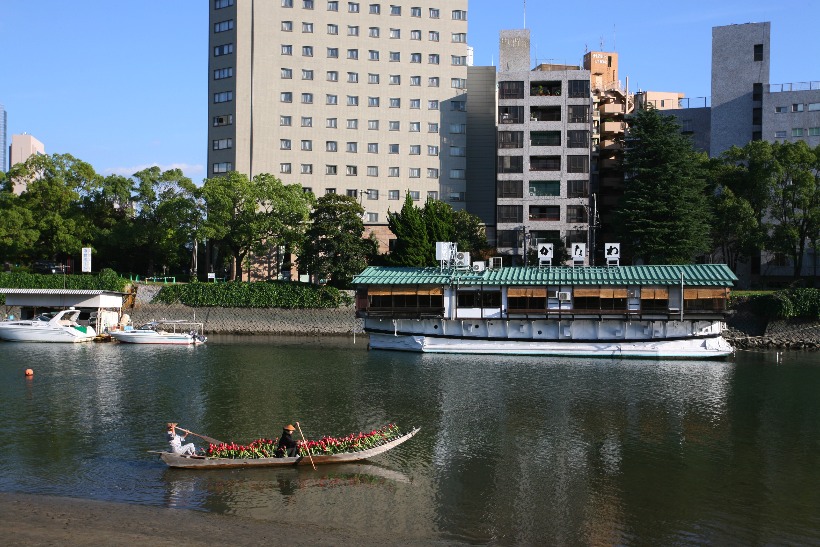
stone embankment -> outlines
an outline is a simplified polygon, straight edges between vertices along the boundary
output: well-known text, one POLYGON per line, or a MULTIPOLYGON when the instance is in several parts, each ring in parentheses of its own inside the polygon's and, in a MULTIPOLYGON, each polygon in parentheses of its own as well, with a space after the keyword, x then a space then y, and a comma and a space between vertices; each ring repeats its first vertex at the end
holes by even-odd
POLYGON ((748 332, 733 326, 730 319, 728 329, 724 332, 724 336, 735 348, 744 349, 777 349, 800 350, 820 350, 820 322, 814 321, 784 320, 772 321, 767 324, 763 333, 758 335, 756 331, 748 332))

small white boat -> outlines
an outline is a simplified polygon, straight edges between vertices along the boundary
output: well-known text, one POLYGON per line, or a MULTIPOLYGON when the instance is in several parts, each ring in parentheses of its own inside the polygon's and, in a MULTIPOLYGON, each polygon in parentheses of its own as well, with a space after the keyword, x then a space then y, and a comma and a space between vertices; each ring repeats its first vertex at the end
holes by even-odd
POLYGON ((17 320, 0 322, 0 339, 10 341, 71 343, 92 341, 96 337, 96 333, 92 327, 79 325, 77 321, 80 311, 72 308, 52 314, 42 314, 30 320, 17 320))
POLYGON ((127 327, 123 330, 112 331, 108 332, 113 339, 124 343, 147 344, 184 345, 200 345, 205 343, 208 339, 202 334, 204 325, 200 323, 182 320, 160 320, 147 323, 135 329, 127 327))

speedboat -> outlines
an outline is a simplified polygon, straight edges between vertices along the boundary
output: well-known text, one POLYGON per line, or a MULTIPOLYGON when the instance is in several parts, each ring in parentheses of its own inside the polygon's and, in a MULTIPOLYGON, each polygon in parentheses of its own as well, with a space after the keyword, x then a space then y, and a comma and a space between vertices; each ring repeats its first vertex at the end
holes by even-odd
POLYGON ((92 341, 96 337, 96 333, 92 327, 79 325, 77 320, 81 310, 72 308, 55 313, 45 313, 29 320, 0 321, 0 339, 10 341, 41 342, 54 342, 67 343, 92 341))
POLYGON ((146 344, 187 345, 200 345, 205 343, 207 339, 203 334, 203 324, 189 321, 177 320, 161 320, 149 322, 135 329, 127 327, 122 330, 110 331, 109 334, 112 339, 125 343, 146 344))

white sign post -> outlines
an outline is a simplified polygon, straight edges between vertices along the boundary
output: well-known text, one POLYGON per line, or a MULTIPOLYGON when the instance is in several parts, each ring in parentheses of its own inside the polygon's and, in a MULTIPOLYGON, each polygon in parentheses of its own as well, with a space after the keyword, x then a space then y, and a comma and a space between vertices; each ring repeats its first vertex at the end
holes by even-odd
POLYGON ((554 254, 554 248, 552 243, 539 243, 538 246, 538 255, 539 267, 544 265, 551 266, 554 254))
POLYGON ((81 256, 82 258, 82 272, 86 272, 90 273, 92 271, 91 266, 91 259, 92 249, 87 247, 83 247, 81 256))
POLYGON ((586 243, 571 243, 571 250, 573 265, 583 265, 585 260, 586 252, 586 243))
POLYGON ((618 266, 620 258, 620 243, 606 243, 604 248, 605 250, 605 256, 606 262, 608 266, 618 266))

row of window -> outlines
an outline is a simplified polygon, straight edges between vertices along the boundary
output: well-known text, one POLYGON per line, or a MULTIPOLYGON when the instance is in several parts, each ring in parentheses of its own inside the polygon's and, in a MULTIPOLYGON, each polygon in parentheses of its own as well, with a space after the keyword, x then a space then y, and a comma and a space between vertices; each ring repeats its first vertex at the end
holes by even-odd
MULTIPOLYGON (((530 205, 528 208, 528 220, 533 221, 561 221, 561 212, 562 206, 558 205, 530 205)), ((521 205, 497 205, 497 222, 502 223, 518 223, 523 222, 523 215, 524 207, 521 205)), ((588 215, 586 206, 582 205, 565 205, 565 221, 569 223, 588 223, 588 215)))
MULTIPOLYGON (((449 133, 454 134, 466 134, 466 124, 449 124, 449 133)), ((293 125, 293 117, 289 115, 280 115, 280 126, 289 127, 293 125)), ((232 122, 232 116, 229 121, 222 116, 218 116, 214 118, 214 126, 225 125, 230 125, 232 122)), ((359 120, 356 118, 346 119, 346 128, 355 130, 359 128, 359 120)), ((381 126, 380 120, 367 120, 367 130, 379 130, 381 126)), ((309 116, 302 116, 300 123, 301 127, 313 127, 313 117, 309 116)), ((427 133, 439 133, 439 123, 435 122, 427 122, 427 133)), ((391 131, 401 131, 401 121, 391 121, 388 121, 388 129, 391 131)), ((326 118, 325 123, 327 128, 338 128, 338 118, 326 118)), ((409 132, 421 132, 421 122, 409 122, 409 132)))
MULTIPOLYGON (((451 78, 451 82, 450 86, 453 88, 462 89, 466 88, 466 79, 462 78, 451 78)), ((310 81, 315 79, 315 71, 312 69, 301 69, 301 79, 310 81)), ((380 84, 381 80, 381 75, 377 73, 368 73, 367 84, 380 84)), ((402 76, 397 74, 389 74, 387 82, 391 85, 401 85, 402 76)), ((293 68, 280 68, 280 77, 283 79, 293 79, 293 68)), ((334 71, 326 71, 326 80, 332 82, 339 82, 340 72, 334 71)), ((347 72, 346 83, 359 83, 360 80, 358 72, 347 72)), ((422 76, 409 76, 409 83, 411 87, 416 87, 421 86, 422 76)), ((428 87, 440 87, 440 77, 428 77, 427 82, 428 87)), ((230 75, 234 74, 231 67, 226 69, 216 69, 214 75, 214 79, 219 79, 230 76, 222 76, 222 71, 230 71, 230 75)))
MULTIPOLYGON (((361 30, 359 25, 347 25, 346 35, 356 37, 361 36, 361 30)), ((466 43, 466 33, 462 32, 451 33, 451 42, 456 43, 466 43)), ((219 32, 233 28, 233 22, 231 20, 215 24, 215 32, 219 32), (229 24, 231 28, 223 28, 229 24)), ((301 22, 301 33, 310 34, 314 33, 315 27, 314 23, 310 22, 301 22)), ((326 33, 329 35, 339 35, 339 25, 334 23, 330 23, 326 25, 326 33)), ((381 27, 374 26, 368 28, 368 37, 373 38, 381 38, 381 27)), ((280 27, 283 32, 294 32, 294 21, 281 21, 280 27)), ((423 31, 419 29, 414 29, 410 31, 410 40, 415 41, 422 41, 423 31)), ((388 35, 390 39, 401 39, 401 29, 397 28, 389 28, 388 35)), ((428 41, 435 42, 440 42, 440 31, 431 31, 427 32, 428 41)))
MULTIPOLYGON (((452 66, 466 66, 467 60, 466 56, 452 55, 450 61, 452 66)), ((326 58, 339 59, 339 47, 326 47, 326 58)), ((346 50, 346 59, 351 60, 359 60, 359 48, 351 48, 346 50)), ((220 46, 216 46, 214 56, 225 55, 225 48, 228 47, 230 54, 233 50, 232 44, 227 44, 220 46)), ((301 46, 301 53, 303 57, 314 57, 314 46, 301 46)), ((285 56, 293 56, 293 45, 289 44, 281 44, 281 54, 285 56)), ((440 54, 427 54, 427 64, 440 65, 440 54)), ((388 61, 392 62, 401 62, 401 52, 395 51, 389 51, 388 61)), ((368 60, 373 61, 379 61, 381 58, 379 50, 368 50, 368 60)), ((410 63, 422 63, 422 53, 410 53, 410 63)))
MULTIPOLYGON (((587 243, 588 230, 564 230, 564 237, 561 237, 561 231, 557 230, 530 230, 531 241, 546 242, 550 242, 558 244, 587 243)), ((521 238, 523 234, 520 229, 515 229, 511 230, 497 230, 496 235, 496 245, 500 248, 520 248, 522 244, 521 238)))
MULTIPOLYGON (((314 172, 314 165, 309 163, 299 164, 299 173, 305 175, 319 174, 314 172)), ((462 180, 465 178, 465 169, 451 169, 449 179, 462 180)), ((344 165, 344 173, 348 176, 359 176, 359 170, 357 165, 344 165)), ((325 175, 339 175, 339 165, 330 164, 325 164, 325 175)), ((293 174, 293 164, 288 162, 280 163, 280 174, 293 174)), ((422 172, 422 168, 416 168, 412 167, 407 169, 409 178, 421 178, 422 172)), ((426 173, 428 179, 436 179, 440 178, 440 171, 436 168, 427 168, 426 173)), ((366 176, 379 177, 379 170, 378 166, 366 166, 366 176)), ((387 176, 392 178, 401 176, 399 167, 388 167, 387 176)))
MULTIPOLYGON (((811 127, 807 129, 801 128, 792 128, 790 134, 791 137, 820 136, 820 127, 811 127)), ((776 131, 774 137, 775 139, 782 138, 787 138, 787 131, 783 130, 784 131, 776 131)))
MULTIPOLYGON (((467 21, 467 10, 451 10, 451 19, 467 21)), ((359 2, 347 2, 347 13, 361 13, 361 6, 359 2)), ((392 16, 402 16, 402 6, 398 5, 389 5, 389 10, 385 12, 392 16)), ((327 11, 338 12, 340 3, 338 0, 328 0, 326 6, 327 11)), ((374 15, 380 15, 382 12, 381 4, 369 4, 368 9, 368 13, 374 15)), ((301 0, 301 8, 311 10, 315 9, 315 4, 314 0, 301 0)), ((428 15, 430 19, 440 19, 440 8, 429 8, 428 15)), ((410 16, 419 18, 422 17, 422 7, 410 7, 410 16)), ((281 6, 284 8, 294 8, 294 0, 281 0, 281 6)), ((218 4, 220 0, 215 0, 218 4)))
MULTIPOLYGON (((450 146, 450 156, 455 157, 466 157, 466 147, 450 146)), ((339 148, 338 141, 325 141, 325 152, 338 152, 339 148)), ((304 139, 300 141, 300 150, 305 151, 313 151, 313 141, 309 139, 304 139)), ((358 153, 359 147, 357 141, 351 141, 346 143, 345 150, 349 153, 358 153)), ((293 143, 291 139, 280 139, 280 150, 292 150, 293 143)), ((380 143, 367 143, 367 153, 371 153, 378 154, 380 149, 380 143)), ((439 156, 439 146, 435 145, 427 145, 427 156, 439 156)), ((409 155, 421 155, 422 145, 409 145, 409 155)), ((400 148, 399 144, 387 144, 388 154, 400 154, 400 148)))
MULTIPOLYGON (((559 154, 550 156, 529 156, 529 171, 561 171, 562 167, 562 158, 559 154)), ((523 173, 524 158, 521 156, 498 156, 498 173, 523 173)), ((566 173, 589 173, 589 155, 566 155, 566 173)))
MULTIPOLYGON (((549 81, 531 81, 529 85, 529 96, 561 96, 563 92, 562 87, 562 82, 559 80, 551 80, 549 81)), ((525 81, 504 81, 498 83, 498 99, 523 99, 525 96, 525 81)), ((568 80, 567 85, 569 98, 586 98, 590 96, 590 84, 589 80, 568 80)))
POLYGON ((820 103, 808 103, 807 105, 802 103, 794 103, 790 106, 775 106, 775 113, 782 113, 795 112, 793 113, 808 111, 820 111, 820 103))
MULTIPOLYGON (((526 111, 524 106, 498 106, 498 124, 522 124, 527 121, 540 122, 548 122, 552 121, 559 122, 562 120, 562 107, 558 105, 552 105, 548 106, 533 106, 529 107, 529 116, 526 116, 526 111)), ((590 105, 583 104, 579 105, 567 105, 567 123, 589 123, 590 105)))
MULTIPOLYGON (((562 146, 562 131, 531 131, 529 134, 529 142, 530 146, 562 146)), ((499 131, 497 135, 498 141, 498 148, 505 149, 512 149, 523 148, 525 140, 525 131, 499 131)), ((566 146, 569 148, 589 148, 590 144, 590 134, 589 130, 567 130, 566 134, 566 146)))
MULTIPOLYGON (((358 198, 360 193, 365 195, 368 200, 379 200, 379 189, 373 189, 362 190, 356 189, 347 189, 345 194, 349 197, 358 198)), ((400 200, 400 190, 388 190, 388 200, 400 200)), ((418 201, 420 198, 420 191, 407 191, 413 201, 418 201)), ((439 195, 438 191, 427 191, 427 199, 438 199, 439 195)), ((337 194, 337 188, 325 188, 325 195, 333 194, 337 194)), ((312 193, 312 188, 306 187, 302 189, 312 193)))
MULTIPOLYGON (((466 112, 466 101, 448 101, 450 105, 450 111, 466 112)), ((219 93, 215 93, 215 102, 224 102, 232 100, 232 92, 223 92, 219 93), (225 93, 229 93, 231 98, 223 100, 216 100, 217 95, 223 96, 225 93)), ((300 99, 302 104, 314 104, 314 94, 309 92, 301 93, 300 99)), ((347 95, 345 104, 348 106, 359 106, 361 98, 357 95, 347 95)), ((330 105, 339 105, 339 96, 334 94, 326 94, 325 99, 325 104, 330 105)), ((293 92, 280 92, 280 102, 285 103, 293 103, 293 92)), ((370 107, 381 107, 380 97, 367 97, 367 105, 370 107)), ((427 110, 440 110, 440 100, 427 100, 427 110)), ((421 99, 409 99, 409 109, 421 109, 421 99)), ((401 98, 389 98, 389 104, 391 108, 401 108, 401 98)))
MULTIPOLYGON (((562 184, 560 180, 532 180, 527 182, 527 188, 529 197, 561 197, 561 192, 562 184)), ((507 198, 511 198, 520 199, 524 197, 524 181, 520 180, 501 180, 497 182, 497 197, 502 199, 507 198)), ((577 198, 584 198, 589 197, 589 180, 569 180, 564 182, 566 189, 566 198, 570 199, 577 198)))

